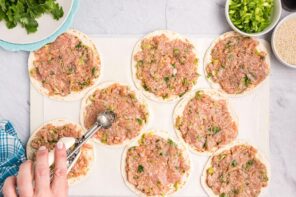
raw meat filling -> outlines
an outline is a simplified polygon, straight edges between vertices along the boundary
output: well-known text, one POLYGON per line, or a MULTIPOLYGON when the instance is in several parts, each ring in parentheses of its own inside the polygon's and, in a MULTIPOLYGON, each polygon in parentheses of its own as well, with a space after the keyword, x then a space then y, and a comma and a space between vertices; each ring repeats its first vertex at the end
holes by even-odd
POLYGON ((190 168, 189 163, 184 157, 182 152, 173 141, 169 139, 167 140, 158 136, 154 135, 143 135, 140 141, 140 145, 130 148, 127 153, 126 164, 125 168, 127 175, 127 180, 130 184, 134 185, 137 189, 149 196, 156 195, 164 195, 169 192, 178 190, 178 187, 182 184, 184 177, 188 175, 188 172, 190 168))
POLYGON ((97 132, 95 136, 98 139, 103 143, 111 145, 114 144, 120 144, 127 140, 134 138, 138 135, 145 124, 148 118, 148 112, 145 105, 138 100, 134 92, 130 90, 127 86, 123 86, 118 84, 114 84, 104 89, 98 89, 88 98, 92 103, 86 107, 84 115, 84 124, 86 128, 90 128, 95 122, 98 113, 107 110, 113 111, 116 115, 116 119, 111 128, 107 129, 102 129, 102 132, 97 132))
POLYGON ((144 89, 156 95, 165 99, 172 96, 181 96, 193 87, 196 82, 198 77, 197 68, 198 60, 193 50, 193 45, 180 39, 170 40, 166 35, 162 34, 162 35, 144 39, 141 44, 141 51, 135 54, 134 58, 137 63, 136 68, 136 76, 141 82, 144 89))
POLYGON ((30 71, 30 75, 42 83, 42 86, 47 89, 49 95, 55 95, 66 96, 73 92, 78 92, 90 86, 94 83, 94 79, 98 78, 100 71, 100 66, 99 68, 100 61, 94 51, 89 47, 84 45, 79 38, 68 33, 65 33, 60 36, 52 43, 46 45, 34 53, 35 59, 33 63, 34 67, 30 71))
POLYGON ((268 181, 267 170, 266 166, 256 157, 256 149, 248 145, 237 145, 213 157, 211 161, 211 167, 207 169, 206 179, 206 183, 212 190, 215 194, 221 197, 254 197, 259 196, 260 192, 262 188, 267 186, 268 181))
MULTIPOLYGON (((55 144, 59 141, 60 138, 65 137, 70 137, 79 138, 82 134, 82 133, 75 125, 71 124, 67 124, 63 126, 55 126, 51 124, 47 124, 49 125, 46 125, 38 131, 34 138, 31 142, 30 146, 36 151, 40 148, 38 147, 45 146, 48 150, 52 150, 55 148, 55 144)), ((86 151, 91 148, 89 144, 84 144, 81 150, 81 154, 77 161, 74 165, 70 172, 68 174, 68 178, 74 178, 82 176, 87 174, 90 163, 87 156, 86 151)), ((35 155, 32 157, 35 158, 35 155)))
POLYGON ((184 109, 182 116, 178 116, 176 120, 176 126, 186 143, 187 143, 194 149, 199 152, 208 151, 218 148, 232 141, 236 138, 238 132, 238 128, 229 111, 226 101, 222 99, 220 100, 213 99, 202 91, 197 91, 194 98, 191 99, 187 104, 184 109))
POLYGON ((228 37, 218 42, 211 51, 212 61, 206 68, 207 77, 211 79, 214 83, 219 83, 222 89, 226 92, 230 94, 239 94, 252 87, 256 86, 266 78, 269 72, 269 66, 266 62, 266 53, 258 50, 255 48, 259 45, 258 41, 248 37, 244 37, 236 34, 235 36, 228 37))

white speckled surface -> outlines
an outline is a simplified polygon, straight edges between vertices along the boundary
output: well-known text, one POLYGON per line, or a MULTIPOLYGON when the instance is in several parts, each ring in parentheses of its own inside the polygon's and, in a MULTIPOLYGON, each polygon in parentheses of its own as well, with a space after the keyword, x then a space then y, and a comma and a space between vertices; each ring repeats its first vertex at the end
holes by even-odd
MULTIPOLYGON (((74 22, 73 27, 90 34, 109 34, 113 35, 126 34, 143 34, 156 29, 169 29, 188 34, 219 34, 229 30, 224 14, 224 6, 225 0, 81 0, 80 8, 74 22)), ((296 156, 294 146, 296 139, 296 123, 295 119, 296 107, 296 70, 285 67, 272 57, 273 59, 271 79, 270 120, 270 145, 271 155, 272 177, 271 184, 269 188, 269 196, 275 196, 292 197, 296 195, 296 156)), ((11 120, 15 125, 22 140, 26 142, 29 136, 29 82, 27 74, 27 60, 28 54, 23 52, 14 53, 5 51, 0 48, 0 118, 11 120)), ((269 34, 266 39, 271 39, 269 34)), ((283 12, 283 16, 289 13, 283 12)))

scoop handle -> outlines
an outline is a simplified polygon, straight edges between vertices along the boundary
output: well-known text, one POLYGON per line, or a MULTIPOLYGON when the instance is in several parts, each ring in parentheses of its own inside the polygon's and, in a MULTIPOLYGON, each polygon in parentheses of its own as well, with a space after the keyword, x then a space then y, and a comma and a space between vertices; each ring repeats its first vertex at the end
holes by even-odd
MULTIPOLYGON (((64 137, 60 139, 59 142, 63 142, 63 143, 65 146, 66 150, 67 150, 75 144, 76 139, 72 137, 64 137)), ((50 151, 48 155, 48 162, 49 166, 53 165, 54 163, 54 149, 50 151)))

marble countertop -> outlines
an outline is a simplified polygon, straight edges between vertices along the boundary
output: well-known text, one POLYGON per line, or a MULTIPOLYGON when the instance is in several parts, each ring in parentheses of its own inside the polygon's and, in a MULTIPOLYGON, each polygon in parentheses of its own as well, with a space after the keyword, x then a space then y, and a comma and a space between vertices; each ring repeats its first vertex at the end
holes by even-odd
MULTIPOLYGON (((157 29, 168 29, 187 34, 220 34, 226 31, 230 30, 224 15, 224 8, 225 0, 117 0, 81 0, 80 4, 80 8, 74 21, 73 27, 89 34, 116 35, 144 34, 157 29)), ((296 111, 296 83, 295 79, 296 71, 281 64, 273 57, 271 77, 270 112, 270 143, 272 175, 271 182, 269 189, 269 196, 278 196, 293 197, 296 193, 296 156, 294 147, 296 140, 296 122, 294 119, 296 111)), ((27 63, 28 53, 24 52, 10 52, 0 49, 0 118, 11 120, 17 128, 20 138, 24 143, 28 140, 29 134, 29 109, 30 104, 29 89, 29 81, 27 73, 27 63)), ((266 35, 266 39, 270 40, 270 35, 266 35)), ((289 13, 284 11, 282 17, 289 13)))

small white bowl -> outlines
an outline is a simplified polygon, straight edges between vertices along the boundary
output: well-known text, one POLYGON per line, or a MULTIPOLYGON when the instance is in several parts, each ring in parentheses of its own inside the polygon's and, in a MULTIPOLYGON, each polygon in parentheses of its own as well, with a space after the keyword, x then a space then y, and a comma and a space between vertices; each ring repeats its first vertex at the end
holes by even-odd
POLYGON ((279 20, 281 15, 282 6, 281 5, 281 0, 274 0, 274 8, 273 10, 271 24, 265 28, 262 32, 254 33, 247 33, 240 30, 236 27, 235 26, 232 22, 229 15, 229 4, 231 0, 227 0, 226 2, 225 9, 225 13, 228 24, 230 25, 233 30, 245 36, 249 36, 252 37, 257 36, 261 36, 267 33, 272 30, 279 20))
POLYGON ((286 62, 281 58, 276 49, 275 44, 275 35, 278 29, 283 23, 289 19, 294 18, 296 18, 296 13, 291 13, 293 14, 290 14, 281 20, 277 25, 275 29, 272 34, 271 43, 272 49, 277 59, 283 64, 289 67, 296 69, 296 65, 293 65, 286 62))

